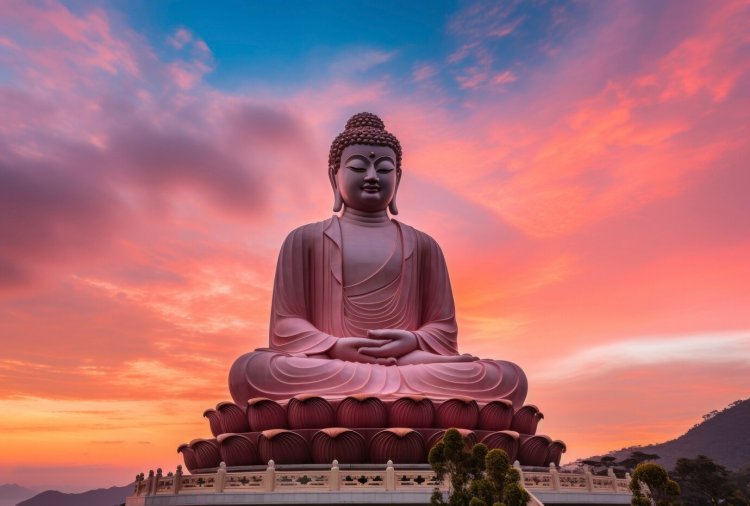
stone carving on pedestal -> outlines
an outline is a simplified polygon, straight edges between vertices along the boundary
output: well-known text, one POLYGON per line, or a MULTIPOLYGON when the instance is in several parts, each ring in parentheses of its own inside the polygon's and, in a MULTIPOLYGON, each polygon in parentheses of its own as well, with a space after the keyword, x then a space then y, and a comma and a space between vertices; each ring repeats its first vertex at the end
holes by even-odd
POLYGON ((543 416, 535 406, 523 405, 527 391, 527 377, 518 365, 504 360, 481 359, 458 351, 455 309, 446 263, 437 242, 428 235, 393 218, 398 213, 397 198, 402 172, 402 148, 396 137, 386 130, 380 118, 367 112, 354 115, 330 146, 329 177, 334 194, 334 217, 300 227, 290 233, 281 247, 275 276, 268 346, 245 354, 236 359, 229 372, 229 387, 234 403, 222 403, 204 414, 216 439, 198 440, 179 446, 188 469, 217 467, 222 455, 234 465, 253 465, 268 457, 279 463, 309 463, 334 456, 341 462, 361 459, 365 462, 425 463, 429 449, 448 427, 460 428, 469 442, 482 442, 537 465, 558 464, 565 444, 535 434, 537 423, 543 416))

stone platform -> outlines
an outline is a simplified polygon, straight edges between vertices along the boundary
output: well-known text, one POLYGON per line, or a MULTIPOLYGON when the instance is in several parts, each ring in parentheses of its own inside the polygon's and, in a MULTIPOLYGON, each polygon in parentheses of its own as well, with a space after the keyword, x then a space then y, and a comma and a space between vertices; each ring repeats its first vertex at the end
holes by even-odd
MULTIPOLYGON (((133 495, 127 499, 126 506, 153 506, 286 504, 427 504, 435 487, 446 492, 449 484, 437 482, 431 469, 425 465, 395 465, 389 462, 385 465, 375 466, 332 464, 328 465, 282 466, 270 462, 267 466, 253 466, 249 469, 229 468, 222 464, 213 472, 183 475, 181 468, 163 477, 161 470, 137 477, 133 495)), ((531 505, 553 504, 630 504, 631 494, 628 487, 630 476, 619 478, 612 474, 608 476, 595 476, 586 471, 564 472, 552 465, 548 468, 523 467, 516 463, 523 485, 532 496, 531 505)))

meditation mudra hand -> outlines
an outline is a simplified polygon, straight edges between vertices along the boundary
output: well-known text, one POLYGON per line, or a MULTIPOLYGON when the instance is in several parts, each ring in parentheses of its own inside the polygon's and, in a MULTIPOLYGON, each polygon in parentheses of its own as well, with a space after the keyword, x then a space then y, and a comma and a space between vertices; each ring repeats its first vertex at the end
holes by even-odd
POLYGON ((425 363, 452 362, 464 362, 473 361, 479 359, 468 354, 449 356, 439 355, 419 350, 416 336, 411 332, 398 329, 376 329, 367 332, 367 338, 359 338, 355 337, 339 338, 334 346, 329 351, 327 355, 331 358, 354 362, 371 363, 385 365, 401 365, 425 363))
POLYGON ((462 395, 479 400, 509 399, 518 407, 526 397, 527 383, 523 371, 512 362, 489 360, 458 354, 455 309, 444 256, 436 242, 426 234, 390 218, 398 213, 396 197, 401 177, 401 145, 385 128, 381 120, 371 113, 354 115, 332 145, 329 157, 329 177, 334 195, 334 211, 342 213, 324 221, 306 225, 291 232, 282 246, 277 266, 271 314, 269 347, 248 353, 235 360, 228 379, 233 398, 240 405, 253 396, 284 400, 299 394, 312 394, 339 399, 353 394, 375 394, 384 399, 419 394, 438 400, 462 395))

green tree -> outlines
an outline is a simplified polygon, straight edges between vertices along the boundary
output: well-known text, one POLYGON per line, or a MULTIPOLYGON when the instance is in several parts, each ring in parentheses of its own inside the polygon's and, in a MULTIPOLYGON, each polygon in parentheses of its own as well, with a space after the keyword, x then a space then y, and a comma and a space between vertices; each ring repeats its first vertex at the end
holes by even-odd
POLYGON ((736 505, 748 504, 748 499, 731 479, 732 475, 726 467, 716 463, 711 459, 702 454, 693 459, 681 458, 677 460, 673 476, 680 485, 684 504, 692 506, 705 506, 721 504, 736 505))
POLYGON ((615 457, 609 456, 604 456, 600 458, 596 457, 577 461, 577 463, 589 466, 593 475, 606 476, 610 468, 615 468, 618 464, 615 457))
POLYGON ((625 459, 617 464, 627 469, 631 470, 636 468, 639 464, 660 459, 660 456, 656 454, 651 454, 640 451, 633 451, 629 457, 625 459))
POLYGON ((652 502, 658 506, 670 506, 679 504, 680 488, 677 482, 669 478, 667 471, 660 465, 653 463, 641 463, 636 468, 632 476, 631 481, 629 486, 633 494, 631 502, 632 506, 650 506, 652 502), (647 492, 643 490, 644 486, 649 490, 647 492))
POLYGON ((520 482, 520 474, 510 464, 508 456, 503 450, 495 449, 489 451, 485 445, 477 444, 467 451, 463 438, 456 429, 449 429, 442 440, 430 450, 429 461, 438 480, 442 481, 448 478, 449 486, 448 500, 446 504, 441 492, 437 488, 431 498, 432 505, 469 506, 488 506, 492 505, 515 506, 525 506, 531 498, 520 482))
POLYGON ((730 480, 734 483, 737 488, 748 500, 747 502, 750 503, 750 463, 747 463, 738 470, 730 475, 730 480))

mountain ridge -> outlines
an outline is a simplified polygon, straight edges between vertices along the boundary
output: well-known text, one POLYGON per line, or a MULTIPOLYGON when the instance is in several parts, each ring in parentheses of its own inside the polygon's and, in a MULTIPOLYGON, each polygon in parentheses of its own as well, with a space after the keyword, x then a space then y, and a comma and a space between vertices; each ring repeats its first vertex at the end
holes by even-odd
POLYGON ((694 458, 700 455, 704 455, 731 470, 735 471, 750 463, 750 398, 729 404, 722 412, 715 411, 703 416, 704 420, 694 426, 681 436, 662 443, 640 446, 634 446, 611 452, 604 455, 613 457, 620 461, 628 457, 635 451, 659 455, 659 459, 654 461, 669 470, 673 469, 678 458, 694 458))
POLYGON ((34 496, 37 492, 31 489, 26 488, 14 483, 10 484, 4 484, 0 485, 0 506, 14 506, 19 502, 34 496))
POLYGON ((81 493, 64 493, 52 490, 48 490, 34 496, 17 504, 17 506, 113 506, 123 504, 126 497, 132 494, 134 483, 120 487, 115 486, 108 488, 100 488, 81 493))

